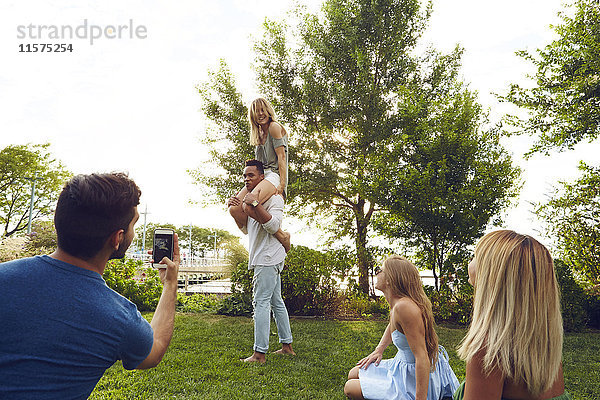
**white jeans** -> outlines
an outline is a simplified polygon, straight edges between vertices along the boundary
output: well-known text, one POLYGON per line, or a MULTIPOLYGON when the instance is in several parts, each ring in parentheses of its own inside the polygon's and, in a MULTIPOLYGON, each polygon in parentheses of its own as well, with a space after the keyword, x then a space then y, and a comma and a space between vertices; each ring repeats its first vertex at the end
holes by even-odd
POLYGON ((280 273, 283 268, 283 262, 273 266, 254 266, 253 286, 254 326, 254 351, 263 353, 267 353, 269 345, 269 338, 271 317, 270 315, 272 309, 275 319, 280 343, 292 344, 292 336, 288 313, 281 294, 281 280, 280 273))

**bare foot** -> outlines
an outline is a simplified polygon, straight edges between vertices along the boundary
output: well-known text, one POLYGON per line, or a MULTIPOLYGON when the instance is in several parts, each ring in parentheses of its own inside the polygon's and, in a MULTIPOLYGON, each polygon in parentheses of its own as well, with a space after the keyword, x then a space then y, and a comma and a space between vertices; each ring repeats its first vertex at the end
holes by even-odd
POLYGON ((297 355, 296 354, 293 350, 291 344, 283 344, 281 349, 278 350, 273 352, 273 354, 293 355, 297 355))
POLYGON ((249 357, 244 359, 239 360, 246 363, 250 363, 257 362, 262 364, 266 362, 266 359, 264 354, 255 351, 252 356, 249 357))
POLYGON ((291 239, 290 241, 291 236, 289 232, 283 231, 283 239, 281 242, 286 252, 287 253, 288 253, 291 247, 291 239))
POLYGON ((257 362, 263 364, 267 361, 266 360, 265 358, 257 358, 253 356, 250 356, 250 357, 243 359, 239 359, 243 362, 248 363, 252 363, 257 362))

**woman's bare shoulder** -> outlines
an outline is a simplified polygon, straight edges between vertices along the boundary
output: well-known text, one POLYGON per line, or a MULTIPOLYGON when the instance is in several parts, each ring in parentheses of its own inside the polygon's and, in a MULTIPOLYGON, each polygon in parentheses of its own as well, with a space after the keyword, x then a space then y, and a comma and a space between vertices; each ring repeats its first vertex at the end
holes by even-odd
POLYGON ((286 133, 286 132, 283 126, 279 123, 275 121, 272 121, 269 126, 269 134, 275 139, 281 139, 286 133))
POLYGON ((393 319, 396 324, 402 326, 412 325, 412 323, 422 322, 422 314, 420 309, 416 303, 412 300, 408 298, 404 297, 404 298, 399 299, 393 307, 391 313, 393 315, 393 319))
POLYGON ((420 309, 416 303, 411 299, 407 297, 401 297, 396 303, 393 308, 395 313, 396 312, 405 313, 411 313, 409 314, 415 313, 419 314, 421 313, 420 309))

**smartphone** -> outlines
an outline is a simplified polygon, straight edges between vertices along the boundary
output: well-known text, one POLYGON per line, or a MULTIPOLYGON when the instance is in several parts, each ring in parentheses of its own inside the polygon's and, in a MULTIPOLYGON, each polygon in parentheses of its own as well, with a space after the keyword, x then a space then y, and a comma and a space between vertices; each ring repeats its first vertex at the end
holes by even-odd
POLYGON ((174 232, 172 229, 162 228, 158 228, 154 230, 153 243, 153 267, 158 268, 166 268, 166 264, 158 264, 164 257, 170 258, 168 259, 173 260, 173 240, 174 232))

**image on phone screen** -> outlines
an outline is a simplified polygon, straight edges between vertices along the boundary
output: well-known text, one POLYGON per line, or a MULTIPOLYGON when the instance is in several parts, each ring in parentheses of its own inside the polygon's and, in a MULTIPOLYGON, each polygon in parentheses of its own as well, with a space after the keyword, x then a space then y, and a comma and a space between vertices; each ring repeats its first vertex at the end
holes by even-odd
POLYGON ((172 234, 162 234, 156 233, 154 237, 153 259, 154 263, 158 263, 165 257, 166 257, 172 260, 173 256, 173 238, 172 234))

